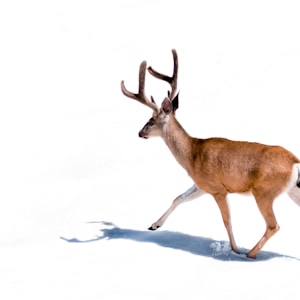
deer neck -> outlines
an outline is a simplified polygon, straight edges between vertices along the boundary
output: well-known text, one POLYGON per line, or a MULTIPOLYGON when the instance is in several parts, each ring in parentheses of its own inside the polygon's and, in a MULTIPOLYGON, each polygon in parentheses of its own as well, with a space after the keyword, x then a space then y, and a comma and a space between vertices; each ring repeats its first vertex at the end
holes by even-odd
POLYGON ((184 168, 189 172, 191 168, 191 163, 190 156, 191 158, 192 141, 192 137, 188 134, 177 120, 173 114, 170 114, 169 118, 169 122, 168 122, 163 130, 163 134, 162 137, 168 147, 178 162, 184 168))

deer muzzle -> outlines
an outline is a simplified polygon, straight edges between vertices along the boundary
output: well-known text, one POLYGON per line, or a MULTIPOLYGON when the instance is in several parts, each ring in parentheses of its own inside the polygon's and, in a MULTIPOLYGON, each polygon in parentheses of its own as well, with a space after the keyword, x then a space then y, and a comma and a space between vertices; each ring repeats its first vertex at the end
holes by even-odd
POLYGON ((148 139, 148 137, 145 133, 143 129, 140 131, 139 130, 139 134, 138 134, 140 138, 148 139))

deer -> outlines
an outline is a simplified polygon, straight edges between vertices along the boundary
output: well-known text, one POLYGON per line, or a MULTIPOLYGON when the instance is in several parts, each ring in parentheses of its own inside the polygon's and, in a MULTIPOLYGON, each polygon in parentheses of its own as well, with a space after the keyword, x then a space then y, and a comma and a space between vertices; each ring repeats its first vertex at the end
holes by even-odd
POLYGON ((126 89, 124 80, 121 81, 121 91, 127 97, 135 100, 150 108, 153 112, 151 117, 138 134, 140 138, 146 139, 154 137, 161 137, 177 161, 187 172, 193 181, 193 186, 173 200, 172 204, 162 216, 147 229, 156 230, 162 226, 173 211, 182 203, 196 199, 205 194, 210 194, 215 200, 219 209, 228 235, 230 246, 233 252, 240 254, 233 235, 230 211, 228 203, 228 195, 232 193, 243 194, 249 194, 253 196, 266 225, 265 231, 262 237, 257 243, 245 256, 255 259, 257 255, 266 243, 280 228, 277 222, 273 209, 274 200, 281 194, 286 193, 300 207, 300 160, 291 152, 280 146, 272 146, 254 142, 240 141, 235 141, 224 138, 215 137, 203 139, 190 136, 175 117, 179 104, 179 95, 177 91, 178 71, 178 54, 173 48, 173 76, 168 76, 156 71, 151 66, 147 68, 147 61, 140 63, 138 93, 131 92, 126 89), (148 98, 145 92, 145 85, 146 69, 155 78, 169 83, 171 88, 159 107, 152 96, 148 98))

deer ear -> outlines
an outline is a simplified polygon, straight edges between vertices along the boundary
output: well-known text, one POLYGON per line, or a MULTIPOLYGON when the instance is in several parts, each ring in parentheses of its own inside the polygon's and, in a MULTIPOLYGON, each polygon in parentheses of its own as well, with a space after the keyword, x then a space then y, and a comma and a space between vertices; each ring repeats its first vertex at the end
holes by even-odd
POLYGON ((171 113, 173 109, 172 104, 169 98, 166 97, 163 101, 161 105, 161 109, 164 113, 168 115, 169 114, 171 113))
POLYGON ((179 93, 177 93, 177 94, 173 100, 172 101, 173 112, 175 113, 176 109, 177 110, 179 106, 179 93))

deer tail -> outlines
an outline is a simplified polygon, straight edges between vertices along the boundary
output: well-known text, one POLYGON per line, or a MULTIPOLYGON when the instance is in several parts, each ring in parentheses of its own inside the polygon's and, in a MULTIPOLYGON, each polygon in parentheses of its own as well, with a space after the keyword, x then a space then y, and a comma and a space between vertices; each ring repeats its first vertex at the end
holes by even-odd
POLYGON ((298 166, 298 178, 296 182, 297 187, 300 188, 300 170, 298 166))
POLYGON ((300 164, 295 164, 294 167, 292 174, 292 178, 294 178, 291 183, 291 185, 288 190, 287 192, 290 197, 296 204, 300 206, 300 164))

